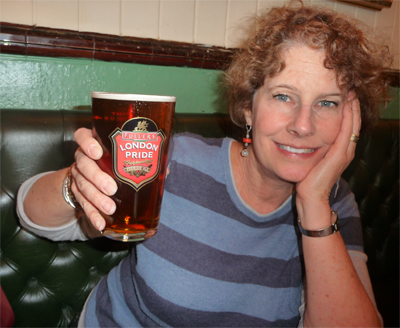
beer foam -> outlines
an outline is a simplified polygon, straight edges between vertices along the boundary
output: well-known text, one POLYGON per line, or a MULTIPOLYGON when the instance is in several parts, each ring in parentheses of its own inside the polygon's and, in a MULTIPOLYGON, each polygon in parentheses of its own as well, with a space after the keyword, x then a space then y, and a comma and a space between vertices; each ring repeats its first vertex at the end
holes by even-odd
POLYGON ((91 96, 92 98, 103 99, 120 100, 131 101, 138 101, 159 102, 176 102, 176 97, 172 96, 151 95, 139 94, 114 93, 112 92, 99 92, 93 91, 91 92, 91 96))

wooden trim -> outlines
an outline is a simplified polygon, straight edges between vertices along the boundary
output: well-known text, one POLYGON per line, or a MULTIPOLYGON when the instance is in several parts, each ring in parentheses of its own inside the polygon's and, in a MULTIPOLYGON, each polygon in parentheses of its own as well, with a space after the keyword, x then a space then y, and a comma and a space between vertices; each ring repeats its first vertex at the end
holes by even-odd
POLYGON ((390 86, 399 88, 400 86, 400 70, 394 69, 389 71, 388 72, 388 77, 390 81, 390 86))
MULTIPOLYGON (((8 54, 54 57, 81 58, 152 65, 187 67, 209 69, 224 70, 230 62, 235 49, 168 41, 131 37, 123 37, 104 34, 80 32, 75 31, 13 24, 0 22, 0 52, 8 54)), ((400 87, 400 70, 391 70, 387 73, 393 87, 400 87)))
POLYGON ((389 8, 392 6, 393 0, 338 0, 341 2, 354 5, 361 7, 380 11, 385 8, 389 8))
POLYGON ((14 24, 8 23, 0 23, 0 53, 23 55, 57 57, 82 58, 110 61, 168 66, 189 67, 209 69, 224 69, 230 61, 234 50, 225 48, 195 44, 130 37, 123 37, 112 35, 74 31, 14 24))

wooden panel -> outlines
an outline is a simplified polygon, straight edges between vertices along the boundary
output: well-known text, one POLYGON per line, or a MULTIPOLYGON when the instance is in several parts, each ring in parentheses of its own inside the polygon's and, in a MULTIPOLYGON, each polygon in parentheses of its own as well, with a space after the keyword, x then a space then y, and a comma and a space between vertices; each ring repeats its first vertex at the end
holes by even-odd
MULTIPOLYGON (((0 23, 0 43, 1 53, 7 54, 58 57, 82 58, 153 65, 187 67, 222 70, 227 67, 231 59, 234 49, 204 46, 196 44, 129 37, 123 37, 104 34, 90 33, 13 24, 9 23, 0 23)), ((396 69, 388 72, 392 86, 399 87, 400 81, 400 71, 396 69)))
POLYGON ((0 41, 1 53, 56 57, 88 58, 109 61, 115 61, 167 66, 173 66, 215 69, 220 69, 226 66, 232 56, 233 50, 220 47, 211 47, 195 44, 130 37, 123 37, 105 34, 83 32, 13 24, 9 23, 1 23, 0 41))

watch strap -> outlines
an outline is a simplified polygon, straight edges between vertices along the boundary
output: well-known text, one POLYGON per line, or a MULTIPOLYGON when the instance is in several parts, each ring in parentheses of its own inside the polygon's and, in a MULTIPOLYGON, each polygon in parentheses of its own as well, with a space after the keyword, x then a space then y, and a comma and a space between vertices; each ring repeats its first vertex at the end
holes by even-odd
POLYGON ((338 218, 337 212, 332 210, 331 213, 332 224, 328 227, 323 229, 315 230, 308 230, 304 229, 301 225, 300 220, 298 220, 298 224, 300 232, 304 235, 306 236, 313 237, 321 237, 328 236, 335 233, 340 230, 339 229, 338 218))

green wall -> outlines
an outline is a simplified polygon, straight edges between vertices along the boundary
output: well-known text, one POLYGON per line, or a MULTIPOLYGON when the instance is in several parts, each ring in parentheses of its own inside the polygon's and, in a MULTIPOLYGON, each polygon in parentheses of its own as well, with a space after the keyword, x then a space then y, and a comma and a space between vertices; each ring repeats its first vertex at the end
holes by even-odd
POLYGON ((392 119, 400 119, 400 88, 391 88, 391 91, 392 101, 390 101, 382 116, 383 118, 392 119))
POLYGON ((47 109, 70 109, 86 107, 91 105, 90 91, 100 91, 168 95, 177 96, 176 112, 212 113, 217 112, 226 112, 226 106, 221 100, 222 94, 219 80, 221 75, 221 71, 191 68, 169 67, 97 61, 82 59, 66 59, 42 57, 5 55, 0 55, 0 108, 47 109))
MULTIPOLYGON (((91 105, 90 91, 99 91, 172 95, 177 97, 176 111, 202 113, 227 112, 227 106, 222 100, 222 92, 219 84, 221 75, 221 71, 191 68, 170 67, 97 61, 84 59, 68 59, 11 55, 0 55, 0 108, 53 109, 64 109, 87 108, 91 105)), ((400 118, 399 88, 393 88, 393 94, 394 98, 383 115, 384 118, 400 118)))

